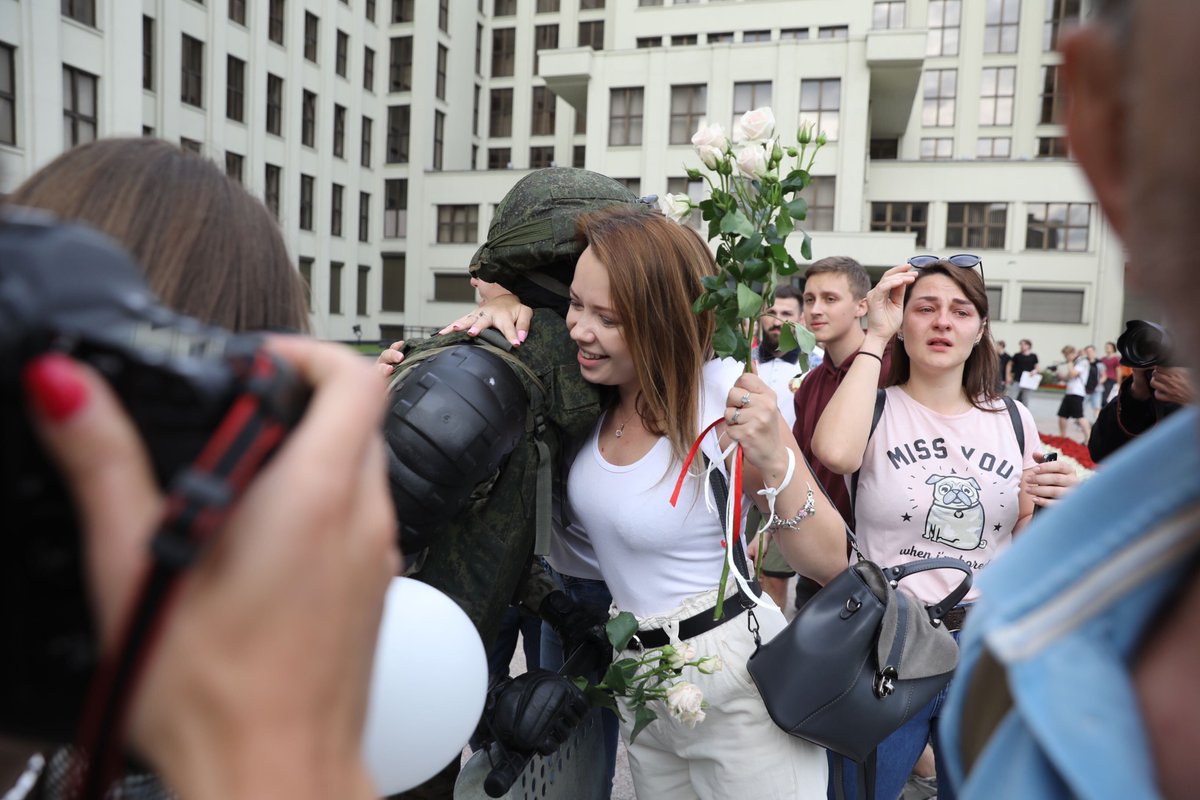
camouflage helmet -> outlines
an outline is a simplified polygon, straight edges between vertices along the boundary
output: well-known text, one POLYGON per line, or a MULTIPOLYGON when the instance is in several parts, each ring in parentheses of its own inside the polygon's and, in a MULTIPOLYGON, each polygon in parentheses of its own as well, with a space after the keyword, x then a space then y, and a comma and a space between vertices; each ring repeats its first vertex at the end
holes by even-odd
POLYGON ((577 168, 546 168, 534 172, 520 180, 505 196, 496 208, 487 239, 473 255, 470 272, 480 279, 508 286, 516 279, 523 278, 564 297, 569 294, 566 285, 545 272, 551 268, 564 267, 572 268, 583 248, 576 235, 576 220, 582 214, 615 205, 638 203, 638 198, 618 181, 597 173, 577 168))

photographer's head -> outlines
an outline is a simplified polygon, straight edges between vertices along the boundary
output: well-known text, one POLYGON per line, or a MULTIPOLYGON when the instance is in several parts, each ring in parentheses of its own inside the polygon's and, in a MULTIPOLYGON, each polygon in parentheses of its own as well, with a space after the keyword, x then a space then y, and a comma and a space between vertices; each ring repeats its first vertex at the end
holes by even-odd
POLYGON ((277 224, 263 204, 206 159, 194 156, 167 142, 148 138, 98 140, 69 150, 30 177, 8 199, 10 203, 49 210, 60 217, 89 224, 119 241, 143 267, 151 289, 172 309, 231 330, 309 330, 303 283, 287 252, 277 224))

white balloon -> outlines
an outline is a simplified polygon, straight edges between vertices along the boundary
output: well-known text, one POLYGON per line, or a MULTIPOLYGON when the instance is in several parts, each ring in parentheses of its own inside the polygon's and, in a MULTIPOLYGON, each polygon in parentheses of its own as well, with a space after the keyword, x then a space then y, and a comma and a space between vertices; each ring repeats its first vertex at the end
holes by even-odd
POLYGON ((365 759, 377 788, 384 796, 410 789, 431 778, 461 752, 477 724, 484 704, 488 678, 486 655, 478 633, 466 614, 449 597, 424 583, 408 578, 394 578, 388 590, 377 646, 364 737, 365 759))

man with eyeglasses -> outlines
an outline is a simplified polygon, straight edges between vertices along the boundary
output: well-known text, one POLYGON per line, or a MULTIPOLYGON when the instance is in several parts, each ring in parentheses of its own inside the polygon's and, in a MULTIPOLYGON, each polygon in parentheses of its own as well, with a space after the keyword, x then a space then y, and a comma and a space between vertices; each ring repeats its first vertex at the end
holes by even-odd
MULTIPOLYGON (((1200 695, 1195 686, 1200 594, 1200 414, 1184 408, 1119 451, 1067 501, 1038 518, 978 582, 982 594, 963 633, 958 673, 942 714, 941 740, 947 744, 944 771, 964 798, 1138 797, 1193 798, 1200 783, 1200 695)), ((1194 308, 1200 289, 1196 257, 1200 212, 1200 150, 1194 144, 1200 106, 1200 4, 1193 0, 1094 0, 1090 21, 1064 39, 1062 73, 1070 100, 1066 123, 1072 156, 1086 173, 1098 202, 1127 247, 1141 289, 1164 305, 1186 364, 1200 367, 1200 320, 1194 308)))

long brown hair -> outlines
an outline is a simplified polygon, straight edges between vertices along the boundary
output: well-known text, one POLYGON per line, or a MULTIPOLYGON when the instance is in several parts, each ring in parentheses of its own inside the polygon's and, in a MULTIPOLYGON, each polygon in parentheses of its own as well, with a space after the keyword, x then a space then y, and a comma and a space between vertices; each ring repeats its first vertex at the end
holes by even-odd
POLYGON ((695 232, 645 208, 613 208, 580 217, 576 228, 599 261, 608 269, 613 310, 621 323, 621 334, 631 353, 640 388, 637 411, 648 431, 669 439, 675 459, 682 460, 699 430, 699 409, 702 367, 710 357, 714 320, 711 310, 696 314, 691 307, 702 291, 701 278, 718 272, 711 252, 695 232))
MULTIPOLYGON (((975 308, 981 319, 981 337, 966 360, 963 371, 962 386, 969 401, 976 407, 986 411, 998 410, 991 405, 1000 396, 996 386, 996 379, 999 369, 999 360, 994 347, 988 322, 988 299, 982 277, 975 269, 963 269, 943 260, 920 268, 918 279, 906 288, 903 308, 907 308, 914 289, 921 279, 930 275, 943 275, 956 284, 975 308)), ((887 385, 899 385, 907 382, 911 374, 911 366, 909 357, 902 341, 898 341, 892 349, 891 365, 887 385)))
POLYGON ((115 238, 141 263, 150 286, 165 304, 180 312, 232 330, 309 330, 303 280, 290 260, 277 224, 264 205, 210 162, 164 141, 142 137, 95 141, 67 151, 26 180, 8 199, 12 204, 42 208, 68 220, 85 222, 115 238))

